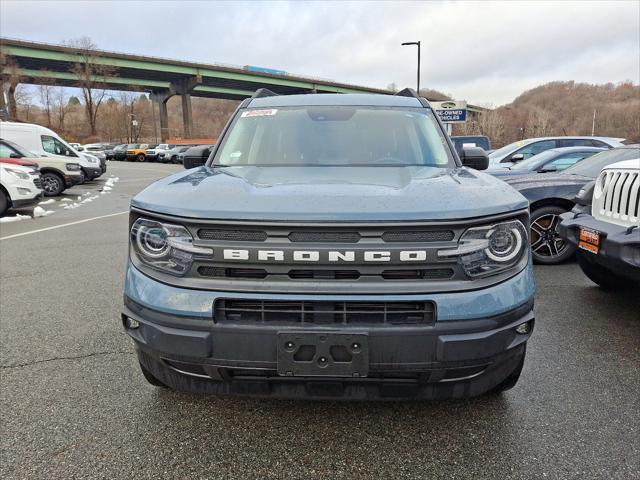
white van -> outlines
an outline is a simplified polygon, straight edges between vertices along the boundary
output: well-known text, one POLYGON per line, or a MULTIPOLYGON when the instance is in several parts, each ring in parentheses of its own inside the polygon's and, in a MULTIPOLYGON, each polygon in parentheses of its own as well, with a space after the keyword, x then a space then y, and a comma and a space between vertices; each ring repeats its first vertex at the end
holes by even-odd
POLYGON ((91 180, 96 178, 104 173, 99 160, 95 157, 91 155, 84 155, 77 151, 61 138, 58 134, 51 130, 40 125, 34 124, 11 122, 0 122, 0 138, 11 141, 36 154, 43 157, 52 156, 65 159, 80 164, 83 173, 86 179, 91 180))

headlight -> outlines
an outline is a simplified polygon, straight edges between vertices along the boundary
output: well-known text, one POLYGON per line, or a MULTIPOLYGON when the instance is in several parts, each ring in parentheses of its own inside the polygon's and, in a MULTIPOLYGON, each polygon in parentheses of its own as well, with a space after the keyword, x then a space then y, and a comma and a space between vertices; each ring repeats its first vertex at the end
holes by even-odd
POLYGON ((29 175, 25 172, 5 167, 5 170, 12 175, 22 180, 29 180, 29 175))
POLYGON ((193 262, 193 254, 213 255, 213 250, 209 248, 197 247, 193 245, 193 239, 189 231, 183 226, 164 223, 156 221, 140 218, 133 225, 131 231, 131 247, 136 256, 145 264, 157 270, 176 275, 181 276, 187 273, 193 262))
POLYGON ((465 231, 459 241, 457 249, 438 250, 438 257, 443 258, 458 257, 458 261, 468 277, 475 278, 496 274, 513 267, 518 264, 526 253, 529 244, 527 230, 519 220, 512 220, 491 225, 471 228, 465 231))
POLYGON ((66 169, 70 171, 79 171, 80 169, 80 165, 75 163, 70 163, 66 164, 66 169))

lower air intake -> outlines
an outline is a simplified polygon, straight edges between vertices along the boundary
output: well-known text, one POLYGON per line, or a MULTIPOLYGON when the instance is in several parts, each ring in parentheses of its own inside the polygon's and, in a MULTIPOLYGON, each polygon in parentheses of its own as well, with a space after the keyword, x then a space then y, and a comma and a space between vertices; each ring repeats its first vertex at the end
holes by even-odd
POLYGON ((430 324, 435 323, 436 315, 436 310, 434 302, 357 302, 353 301, 335 302, 252 300, 218 299, 214 306, 214 320, 218 323, 230 322, 234 323, 271 324, 381 324, 403 325, 430 324))

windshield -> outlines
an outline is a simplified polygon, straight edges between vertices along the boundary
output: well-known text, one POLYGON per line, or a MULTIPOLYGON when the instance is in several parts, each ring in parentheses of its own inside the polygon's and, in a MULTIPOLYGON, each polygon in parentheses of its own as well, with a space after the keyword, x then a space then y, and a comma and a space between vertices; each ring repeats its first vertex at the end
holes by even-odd
POLYGON ((563 171, 562 174, 574 174, 596 179, 603 168, 613 163, 620 161, 640 158, 640 146, 632 148, 619 148, 605 151, 597 154, 591 157, 581 161, 563 171))
POLYGON ((514 142, 494 151, 489 154, 489 158, 496 158, 505 156, 510 153, 517 148, 527 145, 530 142, 522 140, 520 141, 514 142))
POLYGON ((551 150, 548 150, 533 156, 514 165, 509 169, 512 170, 530 171, 541 167, 547 162, 551 160, 556 157, 558 153, 551 150))
POLYGON ((311 106, 307 107, 245 110, 235 118, 231 128, 214 160, 214 165, 229 166, 411 166, 456 167, 445 140, 430 110, 419 108, 384 108, 341 106, 311 106))
POLYGON ((24 158, 37 158, 39 157, 35 154, 27 150, 15 143, 7 140, 3 140, 3 144, 4 143, 9 147, 14 150, 20 155, 24 158))

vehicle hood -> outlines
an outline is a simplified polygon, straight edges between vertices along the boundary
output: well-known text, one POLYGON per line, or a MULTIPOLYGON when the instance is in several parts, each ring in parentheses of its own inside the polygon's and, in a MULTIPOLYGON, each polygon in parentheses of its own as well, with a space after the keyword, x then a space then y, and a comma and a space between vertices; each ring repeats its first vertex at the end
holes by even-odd
POLYGON ((488 175, 465 168, 447 169, 428 167, 272 167, 239 166, 219 168, 201 167, 169 176, 149 186, 132 200, 132 206, 155 212, 192 218, 291 221, 368 221, 447 220, 486 216, 525 208, 529 205, 525 198, 505 183, 488 175))
POLYGON ((528 188, 545 187, 576 185, 582 185, 589 181, 593 180, 592 178, 580 175, 573 174, 553 173, 533 173, 535 174, 511 177, 502 177, 502 180, 510 185, 517 190, 521 191, 528 188))
POLYGON ((510 170, 506 168, 502 169, 495 169, 485 172, 491 175, 497 177, 501 177, 502 180, 506 181, 506 177, 522 176, 526 175, 530 175, 533 173, 530 171, 514 170, 510 170))
POLYGON ((621 169, 640 170, 640 157, 635 159, 625 160, 614 163, 607 166, 602 170, 615 169, 621 169))

